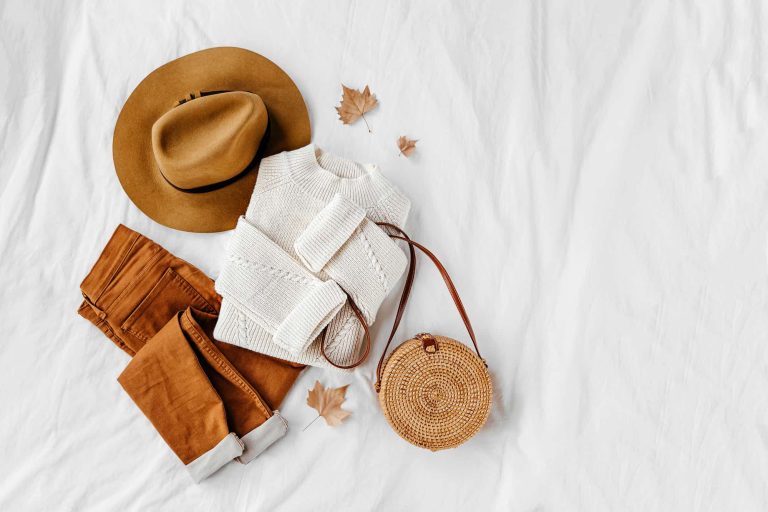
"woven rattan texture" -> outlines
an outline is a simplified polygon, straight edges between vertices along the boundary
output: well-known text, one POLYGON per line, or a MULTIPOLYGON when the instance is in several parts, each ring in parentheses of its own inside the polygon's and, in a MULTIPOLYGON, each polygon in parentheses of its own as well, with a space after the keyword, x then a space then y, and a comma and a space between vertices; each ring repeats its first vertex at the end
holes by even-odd
POLYGON ((396 348, 386 361, 382 375, 379 400, 387 421, 400 436, 414 445, 434 451, 456 447, 475 435, 486 421, 490 412, 492 397, 492 386, 490 376, 484 362, 464 344, 450 338, 435 336, 438 350, 434 353, 427 353, 419 339, 408 340, 396 348))

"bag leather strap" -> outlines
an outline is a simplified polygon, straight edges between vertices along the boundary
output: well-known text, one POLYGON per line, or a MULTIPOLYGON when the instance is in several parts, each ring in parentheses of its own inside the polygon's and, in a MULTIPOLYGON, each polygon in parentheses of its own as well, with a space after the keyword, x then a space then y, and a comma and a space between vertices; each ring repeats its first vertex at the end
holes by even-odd
MULTIPOLYGON (((327 327, 323 330, 320 347, 322 356, 333 366, 340 369, 352 369, 362 364, 370 353, 372 343, 368 326, 362 314, 350 296, 347 294, 349 304, 360 323, 364 331, 364 337, 365 349, 363 355, 356 361, 349 365, 341 365, 334 362, 329 358, 325 351, 325 342, 327 327)), ((409 243, 410 260, 408 272, 406 280, 401 297, 400 304, 397 312, 393 329, 393 333, 390 337, 390 342, 402 317, 411 288, 415 273, 416 256, 414 248, 409 243)), ((403 236, 398 239, 410 241, 410 239, 406 233, 396 226, 388 223, 378 222, 379 226, 396 230, 396 231, 403 236)), ((378 365, 381 366, 381 360, 378 365)), ((379 371, 377 368, 377 376, 379 371)), ((387 234, 392 237, 390 233, 387 234)))
MULTIPOLYGON (((446 285, 467 330, 477 355, 487 365, 480 354, 475 334, 470 321, 457 290, 446 269, 439 260, 429 249, 414 241, 400 228, 390 223, 382 222, 376 224, 385 229, 393 231, 397 234, 387 233, 391 238, 402 240, 408 244, 409 254, 409 267, 399 304, 388 340, 377 365, 375 389, 379 392, 383 363, 388 349, 396 333, 403 316, 410 294, 415 276, 416 262, 416 248, 423 252, 433 263, 437 268, 446 285)), ((362 364, 370 353, 371 345, 370 331, 361 312, 349 295, 348 301, 354 313, 363 327, 365 348, 363 355, 356 361, 349 365, 343 365, 337 364, 330 360, 325 350, 325 342, 327 327, 323 332, 321 339, 321 353, 330 364, 337 368, 344 369, 350 369, 362 364)))
POLYGON ((390 335, 377 365, 375 389, 379 391, 384 360, 402 318, 412 287, 415 274, 416 256, 414 248, 418 248, 430 259, 437 268, 446 285, 467 330, 478 357, 487 365, 480 354, 475 334, 470 321, 457 290, 446 269, 435 255, 427 248, 411 239, 403 230, 396 226, 388 223, 376 223, 382 227, 395 231, 397 235, 389 233, 390 237, 404 241, 409 245, 410 261, 408 273, 390 335))
POLYGON ((371 343, 370 333, 367 324, 363 315, 350 296, 347 293, 348 302, 351 308, 364 330, 364 336, 365 350, 361 357, 356 361, 349 365, 343 365, 333 362, 328 356, 326 352, 325 347, 328 326, 323 329, 320 346, 321 353, 328 363, 337 368, 342 369, 351 369, 356 367, 363 363, 370 353, 371 343))

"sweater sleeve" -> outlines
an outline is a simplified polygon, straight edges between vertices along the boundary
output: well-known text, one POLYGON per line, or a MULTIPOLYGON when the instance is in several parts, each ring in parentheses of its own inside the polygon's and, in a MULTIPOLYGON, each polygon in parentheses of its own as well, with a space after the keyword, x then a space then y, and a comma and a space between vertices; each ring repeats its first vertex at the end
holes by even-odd
POLYGON ((272 335, 276 344, 294 354, 302 352, 320 333, 345 303, 346 295, 333 280, 323 281, 309 272, 256 227, 241 216, 227 250, 227 257, 221 273, 216 282, 216 291, 235 303, 239 309, 272 335))
POLYGON ((323 271, 348 293, 365 317, 368 324, 372 324, 383 300, 402 275, 407 265, 406 255, 382 229, 366 217, 364 210, 346 198, 336 195, 312 221, 294 243, 294 248, 302 262, 313 272, 323 271))

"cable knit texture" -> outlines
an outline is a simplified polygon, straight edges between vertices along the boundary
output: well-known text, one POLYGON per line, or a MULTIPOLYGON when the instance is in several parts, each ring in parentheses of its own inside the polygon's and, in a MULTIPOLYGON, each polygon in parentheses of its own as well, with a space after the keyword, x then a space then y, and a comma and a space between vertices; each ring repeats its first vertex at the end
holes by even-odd
POLYGON ((407 264, 405 255, 382 229, 365 217, 365 212, 351 201, 337 194, 332 201, 316 216, 294 244, 294 248, 302 261, 313 271, 322 270, 347 292, 364 315, 368 324, 372 324, 379 306, 392 287, 393 281, 399 279, 407 264))
POLYGON ((236 229, 217 287, 223 298, 220 315, 214 334, 217 339, 276 357, 314 366, 332 367, 320 353, 319 333, 327 323, 326 352, 335 363, 348 364, 357 359, 363 330, 347 303, 336 313, 333 309, 340 287, 354 299, 369 324, 374 321, 381 302, 403 274, 407 262, 405 254, 374 222, 383 221, 404 227, 410 206, 409 200, 387 180, 374 165, 362 164, 328 154, 312 145, 297 150, 283 153, 262 160, 257 181, 248 210, 236 229), (322 315, 323 311, 331 312, 332 318, 322 315))
POLYGON ((404 253, 385 232, 370 220, 365 219, 341 248, 331 257, 323 268, 324 273, 334 280, 352 299, 364 315, 369 326, 373 323, 378 309, 404 271, 407 265, 407 259, 404 253))
POLYGON ((300 353, 311 343, 342 307, 346 299, 345 294, 333 280, 323 281, 308 271, 241 216, 228 247, 226 263, 216 283, 216 292, 237 303, 240 310, 272 335, 275 344, 294 354, 300 353))

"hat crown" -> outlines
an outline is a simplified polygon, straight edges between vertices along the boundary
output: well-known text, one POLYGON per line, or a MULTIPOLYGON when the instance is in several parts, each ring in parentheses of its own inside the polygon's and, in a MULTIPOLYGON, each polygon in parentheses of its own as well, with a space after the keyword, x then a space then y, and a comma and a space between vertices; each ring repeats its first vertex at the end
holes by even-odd
POLYGON ((193 97, 182 102, 161 116, 152 127, 152 148, 155 159, 165 179, 178 189, 189 190, 215 185, 234 178, 244 171, 254 159, 267 129, 268 113, 260 95, 243 91, 231 91, 193 97))

